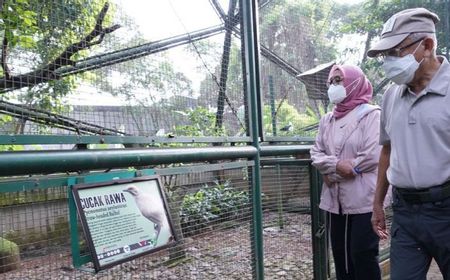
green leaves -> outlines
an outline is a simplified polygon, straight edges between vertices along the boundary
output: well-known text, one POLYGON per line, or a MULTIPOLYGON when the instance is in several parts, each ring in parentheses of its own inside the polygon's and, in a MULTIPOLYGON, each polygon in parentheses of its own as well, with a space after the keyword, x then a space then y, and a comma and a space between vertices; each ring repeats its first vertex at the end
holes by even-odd
POLYGON ((37 14, 35 11, 30 10, 30 2, 22 0, 20 1, 6 0, 3 4, 3 8, 1 13, 0 13, 2 20, 0 23, 0 30, 4 30, 5 37, 9 43, 9 47, 14 47, 19 44, 23 43, 28 46, 33 45, 33 40, 30 40, 31 36, 37 31, 36 22, 37 22, 36 18, 37 14))
POLYGON ((193 194, 186 195, 183 199, 180 216, 184 234, 188 236, 199 232, 205 228, 214 224, 230 220, 241 218, 245 213, 250 201, 248 193, 243 191, 239 191, 232 187, 229 181, 223 183, 215 182, 213 186, 206 185, 193 194))
MULTIPOLYGON (((51 65, 69 46, 80 41, 92 31, 96 23, 98 15, 106 1, 76 0, 5 0, 0 13, 0 30, 4 31, 3 36, 5 40, 3 42, 5 50, 3 54, 8 65, 0 71, 3 76, 13 76, 18 74, 13 72, 19 68, 22 73, 28 72, 35 76, 45 72, 34 71, 47 65, 53 70, 61 65, 61 60, 51 65)), ((52 76, 49 82, 39 84, 35 86, 31 86, 25 91, 10 93, 16 98, 25 104, 34 106, 41 109, 57 112, 63 108, 61 101, 63 97, 71 93, 77 84, 74 77, 69 77, 61 79, 52 76)), ((80 59, 89 55, 89 51, 75 51, 66 55, 64 62, 80 59)), ((111 20, 112 14, 108 12, 104 24, 111 20)), ((9 97, 4 93, 5 98, 9 97)))
MULTIPOLYGON (((277 136, 290 135, 298 135, 301 133, 301 129, 305 127, 313 124, 318 122, 318 117, 311 108, 307 109, 305 113, 299 113, 295 107, 291 105, 286 101, 280 106, 276 103, 277 113, 276 119, 277 125, 277 136), (290 125, 292 127, 290 131, 280 131, 280 128, 285 127, 290 125)), ((269 105, 265 105, 263 111, 263 122, 265 133, 268 134, 273 135, 272 123, 271 110, 269 105)))
POLYGON ((225 135, 224 128, 217 130, 215 127, 215 113, 210 111, 203 107, 197 107, 196 109, 186 112, 188 113, 180 112, 178 114, 186 114, 188 119, 190 123, 189 125, 180 125, 176 126, 175 130, 177 135, 190 136, 218 136, 225 135))

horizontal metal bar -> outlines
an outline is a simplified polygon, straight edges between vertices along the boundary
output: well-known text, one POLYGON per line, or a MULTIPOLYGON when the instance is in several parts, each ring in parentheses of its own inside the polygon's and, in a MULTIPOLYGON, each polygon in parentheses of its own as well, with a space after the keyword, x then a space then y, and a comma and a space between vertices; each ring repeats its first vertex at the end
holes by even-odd
POLYGON ((311 160, 307 159, 291 159, 275 158, 272 158, 268 159, 262 159, 261 161, 261 165, 264 166, 269 166, 280 165, 287 166, 285 165, 302 166, 309 166, 311 162, 311 160))
MULTIPOLYGON (((246 143, 251 142, 251 137, 236 137, 232 136, 216 137, 199 137, 179 136, 173 137, 151 136, 131 136, 79 135, 0 135, 0 145, 34 145, 57 144, 146 144, 169 143, 246 143)), ((309 144, 314 142, 314 138, 310 137, 286 136, 280 137, 265 137, 265 141, 273 143, 282 142, 297 142, 309 144)))
MULTIPOLYGON (((0 153, 0 176, 28 175, 29 174, 48 174, 66 172, 73 172, 83 170, 92 170, 116 168, 124 168, 134 166, 144 166, 168 163, 193 162, 212 160, 244 158, 250 158, 256 155, 257 149, 251 146, 242 146, 240 147, 216 147, 194 148, 154 149, 126 149, 104 150, 82 150, 74 151, 70 150, 64 151, 59 150, 55 151, 34 151, 4 152, 0 153)), ((308 154, 311 146, 307 145, 288 145, 282 146, 261 146, 261 156, 276 156, 302 154, 308 154)))
POLYGON ((212 171, 225 170, 254 166, 254 161, 236 161, 234 162, 227 162, 223 163, 211 164, 196 165, 179 167, 167 168, 162 169, 156 168, 154 170, 156 175, 166 175, 185 174, 203 172, 208 172, 212 171))
POLYGON ((160 168, 150 169, 142 169, 131 171, 122 170, 106 172, 96 172, 78 175, 38 176, 30 178, 15 178, 4 181, 0 181, 0 193, 4 193, 22 191, 26 191, 38 189, 44 189, 58 187, 63 187, 68 185, 68 180, 73 179, 76 181, 83 180, 84 183, 89 183, 101 181, 106 181, 116 179, 126 179, 136 177, 136 173, 143 175, 151 175, 155 174, 160 175, 164 175, 185 174, 199 172, 207 172, 221 170, 226 170, 254 166, 254 162, 243 160, 241 161, 228 162, 213 164, 206 164, 177 167, 160 168))
POLYGON ((260 149, 261 156, 275 156, 292 155, 305 154, 309 154, 309 150, 311 149, 312 145, 271 145, 269 146, 261 146, 260 149))
POLYGON ((184 136, 171 138, 167 137, 126 136, 112 136, 76 135, 0 135, 0 145, 28 145, 63 144, 145 144, 168 143, 246 143, 251 141, 249 137, 190 137, 184 136))
POLYGON ((218 147, 196 148, 151 149, 128 149, 100 150, 36 151, 4 152, 0 153, 0 176, 7 176, 33 174, 48 174, 62 172, 70 172, 84 170, 92 170, 138 166, 143 166, 172 163, 191 162, 195 162, 211 160, 246 158, 253 158, 257 153, 256 147, 248 146, 240 147, 218 147))
POLYGON ((313 137, 293 136, 265 136, 264 139, 265 141, 274 143, 281 142, 297 142, 311 144, 315 142, 315 138, 313 137))
POLYGON ((95 172, 78 175, 65 175, 37 176, 29 178, 14 178, 3 181, 0 181, 0 193, 4 193, 22 191, 27 191, 39 189, 46 189, 50 188, 63 187, 68 185, 69 180, 76 182, 81 180, 85 183, 89 183, 117 179, 127 179, 137 177, 137 172, 141 176, 153 175, 155 173, 153 169, 141 169, 136 171, 123 170, 106 172, 95 172))
POLYGON ((229 162, 213 164, 205 164, 182 167, 172 167, 161 169, 142 169, 135 171, 128 171, 124 170, 107 172, 95 172, 83 175, 79 175, 37 176, 34 178, 16 178, 5 181, 0 181, 0 193, 5 193, 23 191, 27 191, 39 189, 43 189, 67 186, 70 179, 77 181, 81 180, 85 183, 89 183, 117 179, 125 179, 137 177, 137 172, 143 176, 156 174, 159 175, 164 175, 185 174, 199 172, 207 172, 221 170, 226 170, 254 166, 254 161, 242 161, 229 162))

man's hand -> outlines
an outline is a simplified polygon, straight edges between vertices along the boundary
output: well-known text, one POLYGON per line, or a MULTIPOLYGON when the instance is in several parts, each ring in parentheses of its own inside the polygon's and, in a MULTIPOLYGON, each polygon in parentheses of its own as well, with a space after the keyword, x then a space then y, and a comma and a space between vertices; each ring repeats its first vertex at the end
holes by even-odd
POLYGON ((384 240, 388 238, 388 233, 386 229, 385 217, 385 213, 383 207, 383 205, 374 204, 372 216, 371 220, 373 229, 376 234, 378 235, 381 240, 384 240))
POLYGON ((342 177, 348 179, 354 178, 355 176, 353 169, 352 162, 349 160, 339 160, 336 166, 336 173, 342 177))

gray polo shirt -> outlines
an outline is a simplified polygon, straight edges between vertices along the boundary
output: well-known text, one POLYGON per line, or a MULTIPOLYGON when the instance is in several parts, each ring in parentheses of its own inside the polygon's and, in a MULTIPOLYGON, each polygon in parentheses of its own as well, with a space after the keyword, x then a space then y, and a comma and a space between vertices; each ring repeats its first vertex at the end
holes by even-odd
POLYGON ((419 189, 441 184, 450 180, 450 63, 443 57, 438 57, 442 64, 424 91, 417 96, 411 93, 405 85, 399 86, 395 85, 390 87, 383 96, 383 101, 380 126, 380 144, 391 144, 390 165, 387 172, 387 178, 392 185, 403 188, 415 188, 419 189))

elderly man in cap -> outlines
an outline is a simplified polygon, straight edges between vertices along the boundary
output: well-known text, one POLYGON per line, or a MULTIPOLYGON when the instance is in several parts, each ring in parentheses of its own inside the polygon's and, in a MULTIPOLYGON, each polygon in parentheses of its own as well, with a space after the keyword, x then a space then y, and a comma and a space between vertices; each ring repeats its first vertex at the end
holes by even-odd
POLYGON ((393 187, 393 221, 391 229, 391 249, 390 256, 392 280, 419 279, 425 280, 432 258, 436 261, 445 279, 450 279, 450 66, 445 57, 436 55, 437 43, 435 32, 435 25, 439 20, 437 15, 423 8, 415 8, 402 11, 394 15, 385 23, 380 40, 367 53, 369 57, 379 57, 384 61, 382 66, 387 77, 395 83, 384 93, 381 117, 380 142, 382 149, 379 162, 379 170, 373 210, 372 225, 376 233, 382 238, 387 238, 383 201, 390 183, 393 187))

